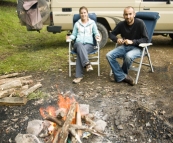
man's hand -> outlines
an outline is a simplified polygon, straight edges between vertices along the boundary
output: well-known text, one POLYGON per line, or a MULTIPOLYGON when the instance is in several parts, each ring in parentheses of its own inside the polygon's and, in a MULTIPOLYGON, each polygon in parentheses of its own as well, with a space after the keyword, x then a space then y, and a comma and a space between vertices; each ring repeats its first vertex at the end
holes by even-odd
POLYGON ((131 40, 125 39, 124 42, 125 45, 128 45, 133 44, 133 41, 131 40))
POLYGON ((117 43, 120 45, 124 44, 127 45, 133 44, 133 41, 131 40, 126 39, 118 38, 117 43))
POLYGON ((118 38, 117 41, 118 45, 120 45, 124 44, 124 40, 122 38, 118 38))

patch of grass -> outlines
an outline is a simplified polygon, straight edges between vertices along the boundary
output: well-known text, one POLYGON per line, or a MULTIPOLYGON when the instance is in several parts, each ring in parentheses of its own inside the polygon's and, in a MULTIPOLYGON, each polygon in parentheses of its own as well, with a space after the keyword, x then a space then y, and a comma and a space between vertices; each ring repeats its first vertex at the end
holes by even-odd
POLYGON ((21 26, 16 11, 16 7, 14 6, 2 5, 4 6, 0 6, 0 18, 1 16, 0 25, 0 74, 5 74, 13 72, 34 71, 45 71, 55 69, 62 68, 62 65, 67 64, 68 54, 68 43, 65 42, 65 38, 66 32, 63 32, 59 34, 54 34, 47 32, 46 27, 45 25, 39 34, 37 31, 27 31, 25 26, 21 26))
POLYGON ((27 99, 30 100, 35 99, 39 99, 48 97, 48 94, 44 93, 40 91, 36 91, 38 92, 34 92, 28 95, 27 99))

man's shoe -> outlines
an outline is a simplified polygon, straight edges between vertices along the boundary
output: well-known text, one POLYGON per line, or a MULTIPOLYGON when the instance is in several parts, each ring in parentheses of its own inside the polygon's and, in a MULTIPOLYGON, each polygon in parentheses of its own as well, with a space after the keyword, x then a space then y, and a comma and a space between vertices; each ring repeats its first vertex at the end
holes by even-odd
POLYGON ((73 81, 73 83, 78 84, 76 83, 80 83, 83 78, 83 77, 80 78, 79 76, 77 79, 76 77, 73 81))
POLYGON ((123 81, 131 85, 132 86, 136 85, 135 84, 134 81, 130 76, 126 76, 126 77, 123 81))
POLYGON ((86 71, 88 72, 94 69, 93 68, 91 65, 91 64, 88 64, 86 67, 86 71))

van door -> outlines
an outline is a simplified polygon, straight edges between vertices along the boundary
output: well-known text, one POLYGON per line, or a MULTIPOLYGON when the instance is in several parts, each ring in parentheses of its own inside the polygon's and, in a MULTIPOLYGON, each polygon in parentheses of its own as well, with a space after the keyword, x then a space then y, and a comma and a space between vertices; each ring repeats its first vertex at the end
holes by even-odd
POLYGON ((160 18, 157 23, 155 30, 154 34, 155 33, 170 33, 171 30, 173 33, 173 0, 143 0, 141 3, 140 7, 140 11, 142 11, 159 12, 160 18))

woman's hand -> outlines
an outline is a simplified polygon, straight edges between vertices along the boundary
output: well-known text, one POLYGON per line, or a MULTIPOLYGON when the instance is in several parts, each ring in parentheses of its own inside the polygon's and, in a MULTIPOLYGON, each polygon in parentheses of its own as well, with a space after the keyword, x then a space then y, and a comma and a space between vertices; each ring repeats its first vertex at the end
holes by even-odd
POLYGON ((66 42, 72 41, 71 40, 69 35, 66 35, 66 42))
POLYGON ((96 41, 100 41, 100 37, 99 36, 95 36, 96 41))

